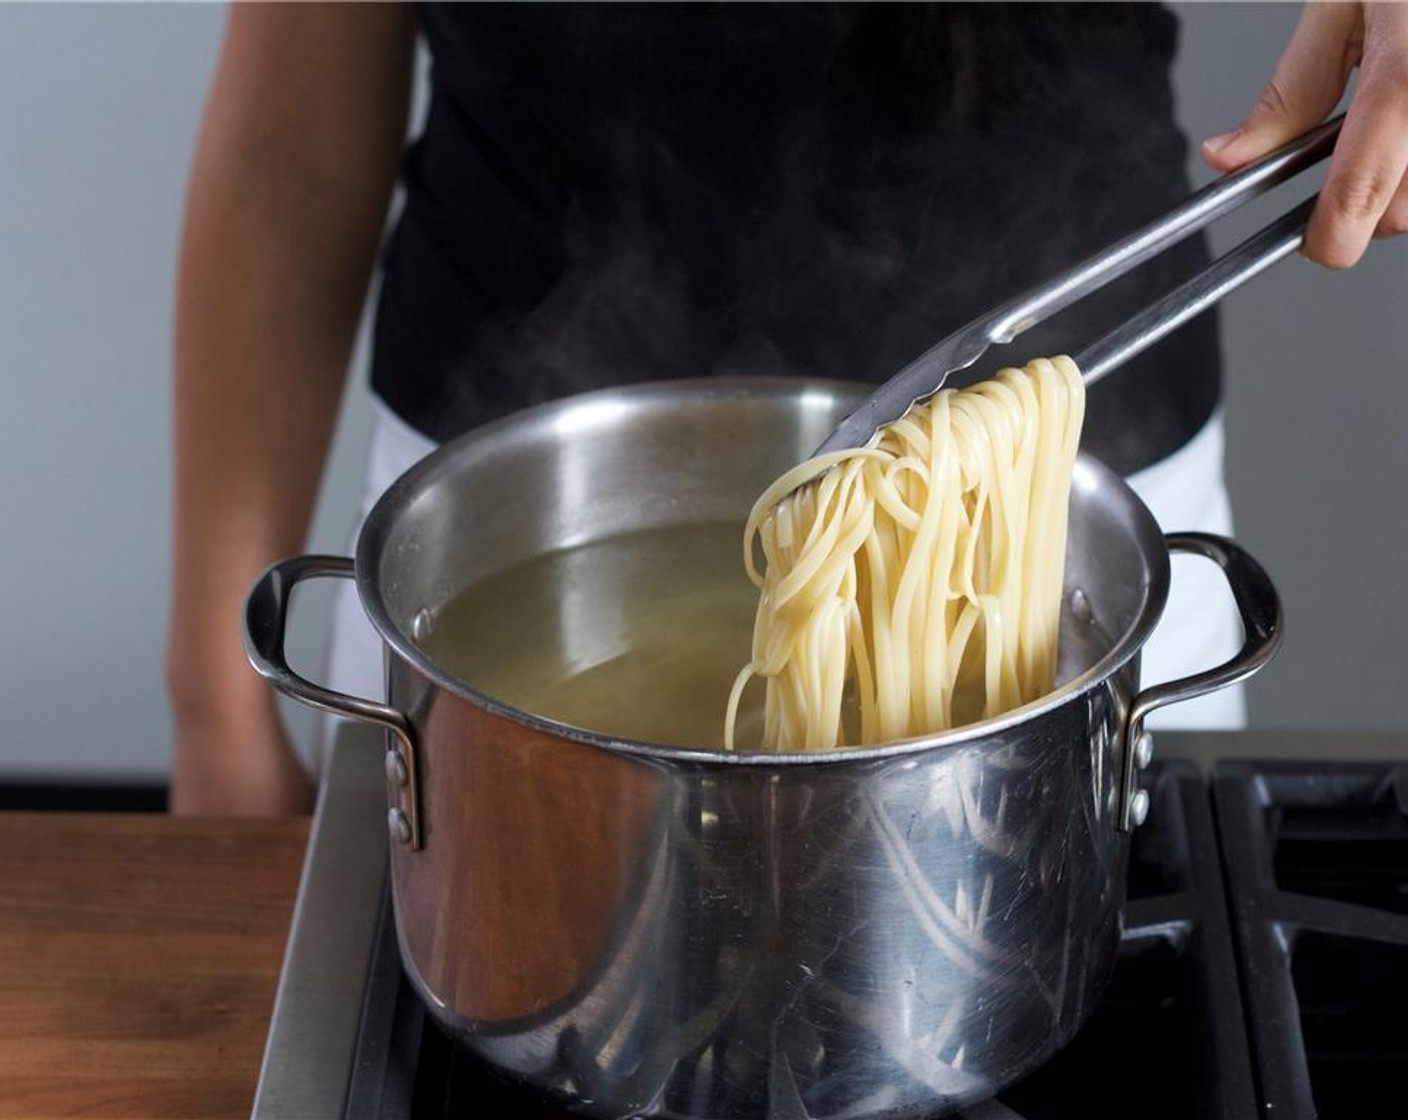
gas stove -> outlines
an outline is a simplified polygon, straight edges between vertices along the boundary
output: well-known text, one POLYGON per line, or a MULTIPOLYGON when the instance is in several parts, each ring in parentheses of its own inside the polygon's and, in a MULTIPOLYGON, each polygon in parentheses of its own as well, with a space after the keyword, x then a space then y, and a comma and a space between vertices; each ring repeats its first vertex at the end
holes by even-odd
MULTIPOLYGON (((1251 732, 1160 735, 1159 762, 1146 774, 1152 812, 1134 836, 1122 938, 1116 968, 1100 1006, 1071 1044, 1027 1080, 959 1115, 969 1120, 1084 1120, 1136 1116, 1146 1120, 1237 1120, 1260 1116, 1302 1120, 1378 1115, 1398 1095, 1408 1060, 1408 741, 1391 736, 1251 732)), ((568 1114, 497 1079, 441 1034, 402 975, 386 882, 383 786, 379 742, 358 731, 344 736, 335 750, 316 819, 254 1111, 255 1117, 468 1118, 559 1120, 568 1114)))

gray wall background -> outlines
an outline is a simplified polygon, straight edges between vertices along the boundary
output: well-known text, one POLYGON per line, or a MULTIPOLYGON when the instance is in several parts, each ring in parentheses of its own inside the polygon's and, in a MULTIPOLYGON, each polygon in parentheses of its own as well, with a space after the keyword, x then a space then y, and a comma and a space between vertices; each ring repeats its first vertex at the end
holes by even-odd
MULTIPOLYGON (((221 6, 34 7, 0 6, 0 461, 0 774, 157 775, 168 765, 172 735, 161 681, 169 543, 169 348, 174 266, 186 173, 225 15, 221 6)), ((1229 474, 1241 540, 1269 566, 1287 602, 1288 639, 1282 656, 1249 690, 1254 725, 1391 728, 1405 722, 1397 703, 1407 668, 1408 598, 1399 589, 1408 525, 1401 493, 1408 433, 1408 247, 1408 241, 1374 247, 1366 263, 1349 274, 1328 275, 1297 259, 1227 303, 1229 474)), ((1278 4, 1180 4, 1184 48, 1176 75, 1181 117, 1194 138, 1231 126, 1254 98, 1294 25, 1298 7, 1278 4)), ((310 547, 342 552, 353 521, 368 415, 360 349, 310 547)), ((295 656, 316 665, 325 600, 301 606, 295 656)), ((1231 227, 1216 239, 1224 248, 1238 231, 1231 227)))

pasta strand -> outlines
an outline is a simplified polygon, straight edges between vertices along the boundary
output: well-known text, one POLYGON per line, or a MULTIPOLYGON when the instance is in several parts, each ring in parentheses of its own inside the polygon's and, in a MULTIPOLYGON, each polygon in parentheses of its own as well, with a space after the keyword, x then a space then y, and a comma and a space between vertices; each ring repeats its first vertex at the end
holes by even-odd
POLYGON ((965 389, 941 391, 883 430, 873 446, 812 459, 780 477, 755 503, 744 532, 744 567, 761 592, 751 659, 734 682, 725 719, 725 744, 732 750, 744 687, 756 676, 766 680, 763 750, 808 751, 895 741, 997 715, 1043 696, 1054 685, 1071 479, 1084 415, 1084 385, 1072 360, 1059 356, 1000 371, 994 378, 965 389))

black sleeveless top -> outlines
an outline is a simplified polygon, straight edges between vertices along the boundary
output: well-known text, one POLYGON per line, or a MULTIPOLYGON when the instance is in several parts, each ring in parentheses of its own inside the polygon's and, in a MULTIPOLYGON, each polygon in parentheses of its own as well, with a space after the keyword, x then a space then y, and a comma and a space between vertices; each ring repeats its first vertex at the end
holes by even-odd
MULTIPOLYGON (((373 390, 412 426, 437 440, 534 403, 595 387, 653 379, 758 373, 880 381, 955 327, 1164 211, 1186 193, 1186 142, 1174 124, 1169 72, 1178 34, 1175 18, 1158 5, 688 5, 433 4, 420 9, 433 64, 428 120, 404 160, 404 207, 386 249, 373 353, 373 390)), ((1205 423, 1220 396, 1217 324, 1205 315, 1091 391, 1086 446, 1127 473, 1174 451, 1205 423)), ((1000 349, 1002 364, 1073 351, 1163 292, 1207 258, 1197 239, 1000 349)))

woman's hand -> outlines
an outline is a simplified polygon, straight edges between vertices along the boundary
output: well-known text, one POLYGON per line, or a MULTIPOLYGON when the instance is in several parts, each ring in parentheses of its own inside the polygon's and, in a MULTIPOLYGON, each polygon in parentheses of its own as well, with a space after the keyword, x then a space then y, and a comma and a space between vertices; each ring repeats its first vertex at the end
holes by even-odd
POLYGON ((1300 21, 1267 86, 1240 127, 1204 141, 1201 151, 1206 162, 1220 172, 1231 171, 1278 147, 1322 122, 1338 103, 1356 65, 1361 71, 1321 196, 1308 227, 1303 253, 1310 259, 1331 268, 1348 268, 1359 260, 1371 239, 1408 232, 1408 27, 1408 3, 1306 3, 1300 21))
POLYGON ((405 139, 416 15, 410 5, 232 4, 221 59, 205 113, 188 195, 177 297, 174 368, 175 469, 173 574, 166 667, 176 731, 171 807, 177 813, 268 814, 307 810, 314 788, 286 739, 269 686, 245 663, 240 638, 244 596, 268 563, 303 551, 357 326, 405 139))
POLYGON ((314 779, 304 768, 283 729, 267 687, 257 694, 250 688, 238 708, 203 712, 175 706, 178 743, 171 779, 169 809, 176 814, 247 816, 302 814, 312 811, 316 793, 314 779))

